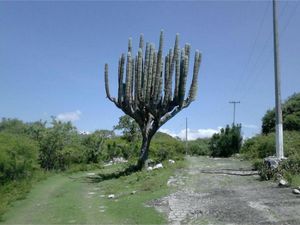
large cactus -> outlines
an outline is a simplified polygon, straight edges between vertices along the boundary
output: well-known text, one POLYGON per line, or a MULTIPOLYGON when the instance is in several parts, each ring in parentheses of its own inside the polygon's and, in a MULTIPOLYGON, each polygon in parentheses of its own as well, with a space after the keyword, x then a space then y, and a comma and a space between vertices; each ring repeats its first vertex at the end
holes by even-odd
POLYGON ((132 47, 132 42, 131 38, 129 39, 127 57, 124 53, 119 57, 118 78, 118 98, 111 97, 109 89, 108 72, 108 64, 105 64, 105 86, 107 98, 111 101, 126 114, 132 117, 139 125, 143 137, 139 159, 137 165, 137 169, 141 169, 148 157, 149 145, 153 136, 160 127, 184 108, 188 107, 191 102, 195 99, 197 91, 197 85, 198 75, 201 59, 201 55, 198 49, 195 53, 194 59, 193 76, 189 92, 185 99, 186 90, 186 86, 190 57, 190 45, 186 43, 183 49, 179 49, 179 34, 176 35, 174 48, 169 50, 168 54, 163 59, 163 32, 161 30, 158 51, 155 50, 155 46, 151 43, 147 43, 145 53, 143 58, 144 38, 142 34, 140 36, 139 48, 136 57, 133 56, 132 47), (175 86, 171 87, 174 81, 175 86), (126 74, 124 80, 124 70, 126 74))

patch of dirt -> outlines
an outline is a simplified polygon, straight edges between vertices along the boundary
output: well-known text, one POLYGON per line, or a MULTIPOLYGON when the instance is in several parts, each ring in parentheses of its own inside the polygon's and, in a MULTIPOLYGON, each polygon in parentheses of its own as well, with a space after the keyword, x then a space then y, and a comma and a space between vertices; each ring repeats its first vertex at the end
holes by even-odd
POLYGON ((249 163, 233 159, 212 159, 204 157, 188 157, 190 167, 185 170, 179 170, 169 180, 167 185, 175 191, 166 197, 152 201, 148 204, 153 206, 159 211, 166 215, 170 224, 255 224, 300 224, 300 197, 292 194, 289 188, 278 188, 276 183, 259 181, 256 171, 251 171, 249 163))

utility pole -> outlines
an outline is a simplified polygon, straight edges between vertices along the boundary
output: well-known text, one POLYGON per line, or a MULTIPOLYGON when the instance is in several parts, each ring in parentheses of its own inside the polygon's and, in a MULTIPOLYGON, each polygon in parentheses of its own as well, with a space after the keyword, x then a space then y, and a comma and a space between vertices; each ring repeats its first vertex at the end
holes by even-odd
POLYGON ((275 82, 275 101, 276 129, 276 154, 277 158, 281 159, 284 158, 283 147, 283 128, 282 119, 281 98, 281 87, 280 74, 279 53, 279 42, 278 33, 277 12, 277 0, 273 0, 273 26, 274 48, 274 60, 275 82))
POLYGON ((188 125, 187 116, 186 119, 186 142, 185 146, 186 150, 186 154, 187 156, 188 148, 188 125))
POLYGON ((235 125, 235 118, 236 108, 236 104, 239 104, 241 102, 239 101, 231 101, 228 103, 233 104, 234 108, 233 113, 233 125, 235 125))

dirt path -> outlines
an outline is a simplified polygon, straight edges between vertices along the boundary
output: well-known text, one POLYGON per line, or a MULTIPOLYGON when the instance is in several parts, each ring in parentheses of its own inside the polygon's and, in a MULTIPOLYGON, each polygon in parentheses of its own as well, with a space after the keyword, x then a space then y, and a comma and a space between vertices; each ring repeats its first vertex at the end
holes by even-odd
POLYGON ((233 159, 212 159, 204 157, 189 157, 188 160, 189 165, 188 169, 178 171, 175 176, 169 179, 168 185, 174 187, 176 191, 169 196, 152 202, 159 211, 163 212, 167 215, 170 224, 256 224, 300 224, 300 196, 293 195, 290 188, 279 188, 275 183, 269 182, 260 182, 257 175, 252 171, 249 163, 233 159))
POLYGON ((26 199, 15 202, 12 209, 4 215, 4 224, 94 224, 99 223, 101 216, 102 209, 101 206, 101 197, 95 184, 90 184, 86 182, 81 182, 78 177, 86 176, 86 173, 78 173, 71 179, 70 176, 64 175, 56 175, 51 177, 37 185, 28 195, 26 199))

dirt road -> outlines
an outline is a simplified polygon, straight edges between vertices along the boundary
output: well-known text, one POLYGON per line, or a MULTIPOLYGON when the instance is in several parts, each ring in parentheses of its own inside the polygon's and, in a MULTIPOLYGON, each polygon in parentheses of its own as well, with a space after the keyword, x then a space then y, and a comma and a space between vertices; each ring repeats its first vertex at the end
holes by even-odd
POLYGON ((177 172, 175 176, 170 178, 168 182, 169 186, 174 188, 175 192, 169 196, 152 202, 153 205, 167 216, 170 224, 256 224, 300 224, 300 197, 293 194, 290 188, 279 188, 276 183, 259 181, 259 177, 252 171, 249 163, 235 159, 213 159, 205 157, 188 157, 188 168, 177 172))

